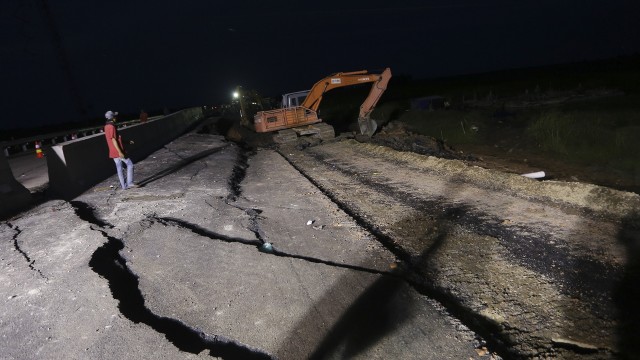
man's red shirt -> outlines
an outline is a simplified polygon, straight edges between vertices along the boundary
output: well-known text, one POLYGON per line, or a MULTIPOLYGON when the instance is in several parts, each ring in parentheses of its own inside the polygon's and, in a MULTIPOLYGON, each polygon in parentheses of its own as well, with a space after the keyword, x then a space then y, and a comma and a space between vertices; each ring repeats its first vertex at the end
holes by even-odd
POLYGON ((109 158, 118 158, 120 157, 119 153, 117 149, 114 145, 111 139, 117 139, 119 146, 124 153, 124 148, 122 144, 122 138, 118 134, 117 129, 113 123, 107 123, 104 128, 104 132, 109 150, 109 158))

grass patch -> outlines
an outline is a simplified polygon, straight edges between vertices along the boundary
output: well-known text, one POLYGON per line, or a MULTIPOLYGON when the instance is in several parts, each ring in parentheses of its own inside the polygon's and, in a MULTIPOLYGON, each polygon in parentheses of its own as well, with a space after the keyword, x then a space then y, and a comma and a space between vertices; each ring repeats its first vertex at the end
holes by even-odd
POLYGON ((411 130, 419 134, 426 135, 442 140, 450 144, 470 144, 481 143, 485 141, 486 128, 485 123, 490 119, 490 115, 483 111, 478 110, 472 111, 444 110, 435 111, 413 110, 406 110, 397 120, 408 125, 411 130))
POLYGON ((640 160, 640 144, 637 140, 640 136, 640 109, 636 109, 637 103, 628 99, 604 99, 600 101, 581 104, 572 104, 542 111, 532 116, 530 124, 526 131, 527 135, 533 138, 543 150, 555 156, 580 163, 614 167, 624 171, 634 171, 640 160))
POLYGON ((501 109, 495 108, 460 110, 438 110, 434 111, 408 110, 399 105, 395 106, 389 105, 380 113, 384 118, 405 123, 412 132, 433 137, 444 141, 453 147, 464 144, 492 145, 499 144, 509 147, 518 146, 526 151, 541 152, 550 158, 562 159, 570 163, 609 170, 615 173, 640 174, 640 102, 640 95, 626 95, 565 104, 550 107, 520 110, 505 117, 497 117, 501 109), (508 144, 509 140, 515 144, 508 144))

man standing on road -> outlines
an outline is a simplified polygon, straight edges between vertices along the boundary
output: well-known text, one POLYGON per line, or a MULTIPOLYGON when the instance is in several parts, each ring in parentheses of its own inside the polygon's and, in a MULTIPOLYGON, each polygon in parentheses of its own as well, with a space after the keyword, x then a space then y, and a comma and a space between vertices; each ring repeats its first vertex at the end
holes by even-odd
POLYGON ((118 133, 115 124, 118 113, 111 111, 107 111, 104 116, 107 120, 104 128, 104 132, 109 150, 109 157, 115 160, 116 167, 122 190, 125 190, 129 188, 138 187, 133 181, 133 162, 126 155, 121 137, 118 133), (127 174, 126 183, 123 174, 122 163, 125 162, 127 169, 127 174))

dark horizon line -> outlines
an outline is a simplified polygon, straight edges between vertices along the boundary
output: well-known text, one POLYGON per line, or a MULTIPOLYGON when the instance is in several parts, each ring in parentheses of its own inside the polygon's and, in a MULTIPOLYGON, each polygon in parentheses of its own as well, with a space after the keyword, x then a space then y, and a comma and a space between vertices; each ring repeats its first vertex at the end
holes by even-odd
MULTIPOLYGON (((468 78, 477 78, 490 76, 509 75, 518 76, 527 72, 538 71, 551 71, 555 69, 563 68, 576 70, 580 67, 591 66, 611 66, 618 62, 626 62, 640 66, 640 52, 633 52, 633 53, 600 58, 596 59, 586 60, 521 67, 508 68, 483 72, 465 73, 441 76, 413 78, 412 74, 394 74, 395 79, 403 78, 408 81, 413 82, 458 80, 468 78)), ((70 126, 76 126, 79 124, 92 124, 103 120, 101 116, 99 114, 84 119, 31 126, 19 127, 10 127, 0 124, 0 128, 4 134, 27 132, 35 130, 63 130, 70 126)), ((121 111, 121 118, 135 118, 137 111, 121 111)), ((165 110, 161 108, 148 111, 149 115, 162 114, 165 110)), ((197 106, 216 105, 224 104, 224 102, 217 101, 210 104, 202 104, 197 106)), ((185 108, 191 106, 186 106, 174 108, 185 108)))

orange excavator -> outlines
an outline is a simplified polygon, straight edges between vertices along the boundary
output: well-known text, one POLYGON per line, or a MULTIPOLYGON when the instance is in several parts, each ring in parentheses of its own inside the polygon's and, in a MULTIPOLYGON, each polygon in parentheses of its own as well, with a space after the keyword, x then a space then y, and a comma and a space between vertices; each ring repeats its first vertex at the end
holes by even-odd
POLYGON ((283 108, 273 110, 259 111, 254 117, 255 132, 261 133, 279 131, 273 139, 277 142, 288 142, 294 140, 299 136, 317 134, 322 140, 335 137, 334 128, 323 122, 318 116, 317 112, 323 96, 326 92, 336 88, 367 83, 373 83, 369 94, 360 107, 358 122, 360 133, 369 137, 373 135, 377 128, 377 123, 369 117, 384 92, 391 77, 391 70, 387 67, 381 74, 369 74, 366 70, 351 72, 344 72, 333 74, 317 82, 308 93, 302 102, 298 106, 296 101, 292 104, 283 102, 283 108))

